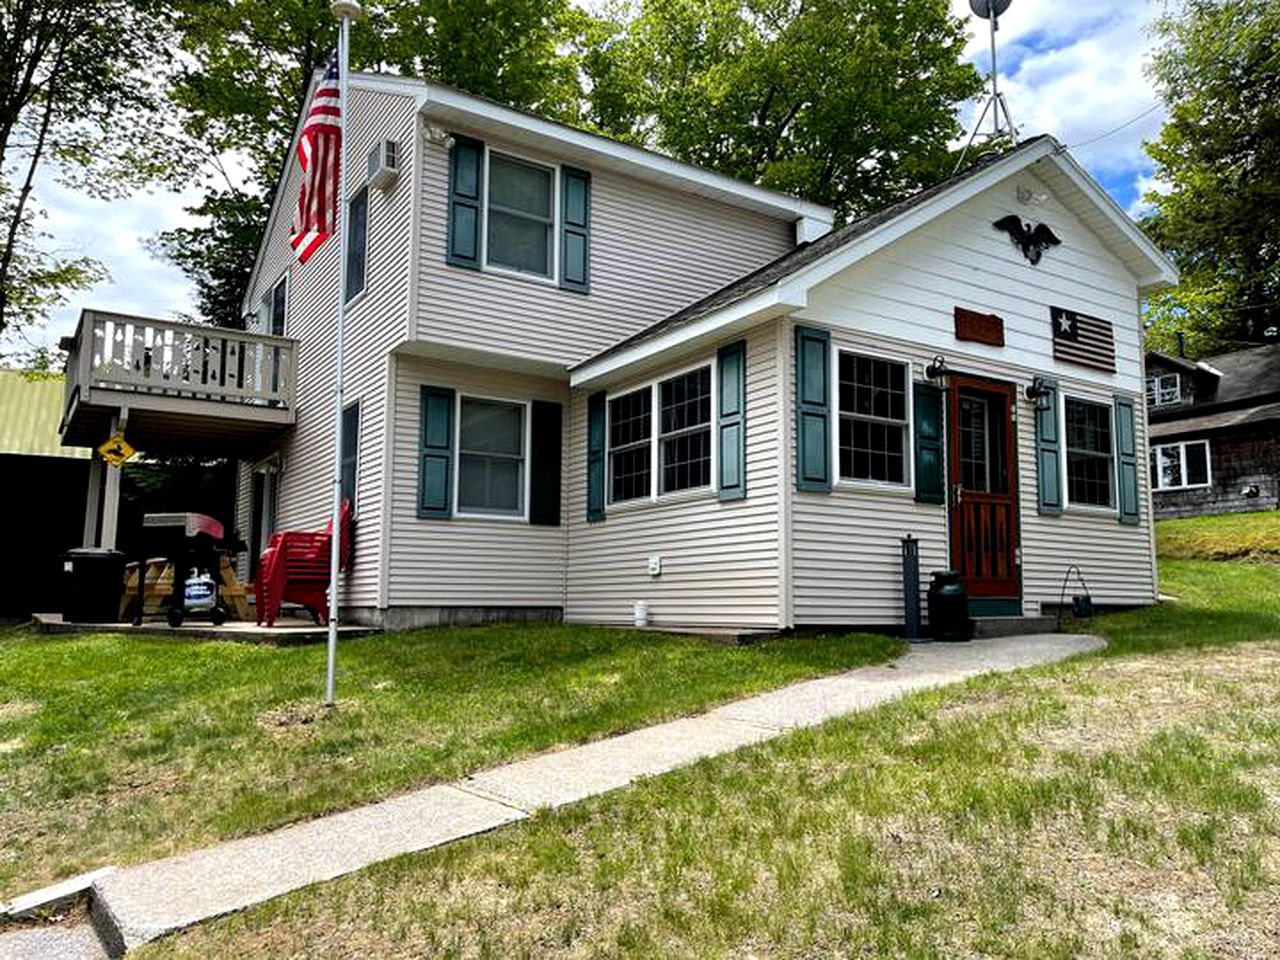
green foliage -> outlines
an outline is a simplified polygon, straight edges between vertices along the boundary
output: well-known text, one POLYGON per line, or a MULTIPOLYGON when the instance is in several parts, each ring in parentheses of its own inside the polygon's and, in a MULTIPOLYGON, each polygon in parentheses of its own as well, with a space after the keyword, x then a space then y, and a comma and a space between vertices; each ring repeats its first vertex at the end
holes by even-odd
POLYGON ((595 84, 591 96, 594 122, 605 132, 631 139, 647 139, 678 158, 834 206, 845 218, 876 209, 949 174, 954 162, 947 143, 960 133, 955 106, 978 93, 982 82, 972 65, 961 62, 965 31, 943 0, 747 0, 644 0, 634 20, 621 22, 607 42, 590 53, 583 66, 595 84))
POLYGON ((1153 323, 1149 344, 1158 349, 1171 350, 1176 330, 1186 329, 1190 355, 1202 356, 1267 336, 1267 331, 1280 329, 1280 217, 1280 118, 1280 0, 1185 0, 1181 7, 1157 20, 1155 31, 1160 43, 1149 70, 1171 112, 1169 121, 1147 149, 1155 163, 1155 176, 1171 189, 1147 195, 1155 210, 1143 225, 1179 266, 1183 278, 1178 288, 1153 300, 1149 316, 1153 323))

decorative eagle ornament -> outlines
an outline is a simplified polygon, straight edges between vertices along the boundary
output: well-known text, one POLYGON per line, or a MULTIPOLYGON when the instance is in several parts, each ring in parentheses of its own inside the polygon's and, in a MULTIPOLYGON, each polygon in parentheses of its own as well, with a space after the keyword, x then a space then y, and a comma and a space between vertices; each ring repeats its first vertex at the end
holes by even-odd
POLYGON ((1008 233, 1013 243, 1020 248, 1023 254, 1033 266, 1038 264, 1044 251, 1050 247, 1060 245, 1061 241, 1046 224, 1042 223, 1033 226, 1015 215, 1008 215, 993 222, 993 227, 1008 233))

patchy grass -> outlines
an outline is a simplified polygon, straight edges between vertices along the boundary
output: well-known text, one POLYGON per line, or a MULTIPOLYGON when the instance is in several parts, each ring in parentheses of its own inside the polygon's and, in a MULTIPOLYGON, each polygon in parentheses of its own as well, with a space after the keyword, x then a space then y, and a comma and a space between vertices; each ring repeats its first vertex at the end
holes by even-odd
POLYGON ((1157 549, 1162 559, 1239 560, 1280 563, 1280 510, 1160 521, 1156 526, 1157 549))
POLYGON ((628 631, 555 625, 501 626, 384 635, 343 642, 339 659, 339 705, 335 712, 319 707, 325 656, 323 647, 279 648, 222 642, 195 643, 119 635, 41 636, 19 629, 0 634, 0 899, 97 865, 140 861, 365 802, 417 785, 451 778, 522 755, 623 731, 798 680, 889 658, 901 649, 898 641, 868 634, 782 639, 734 649, 699 640, 628 631))
POLYGON ((1177 561, 1164 566, 1165 590, 1183 598, 1180 604, 1103 618, 1098 624, 1114 646, 1104 655, 934 691, 710 761, 483 837, 385 863, 152 945, 144 956, 793 957, 866 955, 916 957, 992 955, 1029 958, 1091 956, 1255 957, 1275 954, 1280 938, 1280 568, 1177 561))

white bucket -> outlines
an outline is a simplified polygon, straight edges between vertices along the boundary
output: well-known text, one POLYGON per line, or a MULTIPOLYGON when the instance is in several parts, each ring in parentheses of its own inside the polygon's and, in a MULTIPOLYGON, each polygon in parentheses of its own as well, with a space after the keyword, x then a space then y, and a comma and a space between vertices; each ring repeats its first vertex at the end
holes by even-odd
POLYGON ((634 623, 636 627, 647 627, 649 623, 649 609, 646 601, 639 600, 634 602, 634 623))

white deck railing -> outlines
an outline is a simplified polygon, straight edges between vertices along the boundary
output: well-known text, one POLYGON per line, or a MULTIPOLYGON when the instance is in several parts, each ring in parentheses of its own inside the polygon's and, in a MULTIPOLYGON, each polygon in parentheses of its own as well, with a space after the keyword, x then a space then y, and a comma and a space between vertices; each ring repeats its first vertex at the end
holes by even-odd
POLYGON ((296 342, 285 338, 202 325, 85 311, 68 358, 68 398, 75 389, 102 390, 289 409, 293 408, 296 342))

